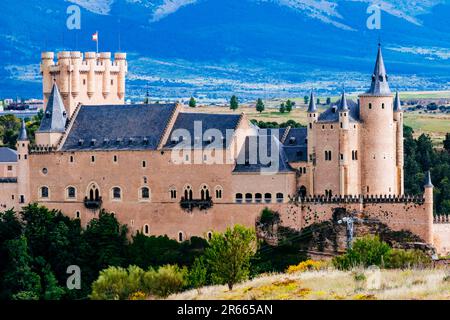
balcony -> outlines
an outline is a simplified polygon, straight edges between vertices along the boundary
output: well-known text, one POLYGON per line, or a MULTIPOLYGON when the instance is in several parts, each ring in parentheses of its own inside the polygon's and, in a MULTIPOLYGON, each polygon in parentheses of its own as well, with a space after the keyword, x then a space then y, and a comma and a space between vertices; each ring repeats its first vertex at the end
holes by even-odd
POLYGON ((100 208, 102 204, 102 198, 100 197, 96 199, 90 199, 86 197, 85 196, 84 203, 85 207, 89 209, 95 210, 100 208))
POLYGON ((211 198, 211 196, 207 199, 200 200, 202 199, 184 199, 184 197, 180 200, 180 204, 181 208, 188 211, 192 211, 194 208, 198 208, 200 210, 206 210, 212 207, 213 206, 213 202, 211 198))

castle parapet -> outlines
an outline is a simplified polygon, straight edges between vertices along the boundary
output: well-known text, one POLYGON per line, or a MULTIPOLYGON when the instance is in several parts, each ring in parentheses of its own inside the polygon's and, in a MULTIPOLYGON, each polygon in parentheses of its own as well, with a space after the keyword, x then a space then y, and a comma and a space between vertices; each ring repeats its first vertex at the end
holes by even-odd
POLYGON ((297 201, 304 203, 334 203, 338 204, 353 203, 409 203, 424 204, 425 198, 421 195, 400 195, 402 196, 394 195, 336 195, 331 197, 323 195, 314 195, 312 196, 307 196, 302 198, 298 197, 297 201))

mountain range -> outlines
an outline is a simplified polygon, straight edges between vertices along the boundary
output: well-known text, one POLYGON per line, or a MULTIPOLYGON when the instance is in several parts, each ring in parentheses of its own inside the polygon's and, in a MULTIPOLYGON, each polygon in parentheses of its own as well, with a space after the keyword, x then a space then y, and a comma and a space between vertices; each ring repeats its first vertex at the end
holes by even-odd
POLYGON ((0 97, 41 97, 41 88, 39 70, 40 52, 66 50, 95 51, 95 44, 91 39, 92 33, 99 31, 99 51, 123 51, 129 54, 128 95, 132 99, 140 99, 148 91, 153 99, 164 100, 185 99, 192 96, 211 101, 222 101, 234 93, 243 99, 295 96, 302 96, 314 87, 320 94, 335 94, 345 87, 347 91, 360 92, 367 88, 373 68, 378 42, 382 42, 384 58, 390 75, 391 87, 401 90, 445 90, 450 88, 450 0, 413 1, 409 0, 202 0, 37 0, 23 1, 3 0, 0 4, 0 97), (69 30, 66 25, 67 8, 72 5, 79 6, 81 14, 81 30, 69 30), (369 7, 375 4, 381 9, 380 29, 369 30, 366 22, 371 15, 369 7))

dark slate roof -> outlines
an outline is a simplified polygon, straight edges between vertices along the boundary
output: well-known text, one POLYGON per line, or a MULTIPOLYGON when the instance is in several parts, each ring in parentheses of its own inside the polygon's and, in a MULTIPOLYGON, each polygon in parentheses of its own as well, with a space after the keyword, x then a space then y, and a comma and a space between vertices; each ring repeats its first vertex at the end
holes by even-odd
POLYGON ((309 104, 307 112, 311 113, 312 112, 316 112, 317 110, 316 102, 314 93, 312 90, 310 96, 309 104))
POLYGON ((22 119, 21 129, 20 130, 18 138, 18 141, 28 141, 27 130, 26 132, 26 127, 24 119, 22 119))
POLYGON ((67 116, 65 108, 60 94, 58 88, 56 84, 54 84, 50 95, 48 101, 42 121, 39 130, 41 132, 64 132, 67 120, 67 116))
POLYGON ((289 162, 303 162, 307 161, 307 129, 305 126, 300 128, 292 128, 290 129, 284 142, 284 147, 283 149, 289 162))
POLYGON ((15 150, 5 147, 0 147, 0 162, 17 162, 17 153, 15 150))
POLYGON ((424 187, 434 187, 431 180, 431 175, 430 171, 427 171, 426 177, 425 179, 425 183, 424 187))
POLYGON ((400 100, 398 91, 397 90, 394 102, 394 109, 393 107, 394 112, 401 112, 402 110, 401 102, 400 100))
POLYGON ((347 102, 346 94, 345 93, 345 89, 342 94, 341 98, 338 105, 338 110, 341 111, 347 111, 349 110, 347 102))
POLYGON ((261 134, 253 136, 247 136, 238 156, 237 163, 233 172, 238 173, 277 173, 292 172, 293 170, 288 163, 288 159, 284 151, 284 146, 276 136, 277 135, 270 134, 266 135, 261 134), (276 154, 273 158, 277 160, 275 162, 271 161, 272 157, 272 145, 276 154))
MULTIPOLYGON (((341 105, 341 100, 340 100, 335 104, 333 105, 325 111, 320 114, 318 118, 318 122, 338 122, 339 120, 339 107, 337 106, 341 105)), ((355 122, 359 121, 360 120, 359 113, 359 104, 354 102, 354 101, 347 99, 346 98, 348 109, 349 107, 349 120, 355 122)))
POLYGON ((372 75, 372 80, 370 89, 367 92, 367 94, 374 95, 387 95, 391 93, 388 82, 388 78, 385 67, 382 55, 381 46, 379 44, 376 62, 373 74, 372 75))
POLYGON ((165 146, 167 148, 172 148, 178 145, 179 146, 183 136, 187 145, 194 148, 199 147, 205 147, 213 143, 214 148, 219 146, 214 142, 220 138, 220 143, 224 149, 232 142, 227 140, 226 130, 234 130, 240 121, 241 115, 237 114, 217 114, 195 113, 179 113, 165 146), (216 134, 212 131, 209 129, 217 129, 216 134), (209 134, 211 134, 211 140, 209 140, 209 134), (195 128, 199 128, 196 131, 195 128))
POLYGON ((176 108, 176 104, 153 104, 151 105, 106 105, 82 106, 74 120, 72 127, 62 147, 62 151, 91 150, 137 150, 148 149, 155 150, 159 143, 172 114, 176 108))

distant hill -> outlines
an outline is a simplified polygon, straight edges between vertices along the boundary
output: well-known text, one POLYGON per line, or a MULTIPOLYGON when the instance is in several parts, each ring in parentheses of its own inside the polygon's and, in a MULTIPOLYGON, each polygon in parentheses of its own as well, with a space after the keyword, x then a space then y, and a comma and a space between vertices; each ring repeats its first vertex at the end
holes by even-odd
POLYGON ((100 34, 100 50, 115 51, 121 49, 129 53, 128 95, 132 97, 143 96, 147 82, 152 96, 161 99, 187 98, 193 95, 213 100, 228 97, 233 92, 244 98, 283 96, 301 96, 313 86, 325 91, 338 92, 344 84, 350 91, 361 91, 367 86, 373 66, 379 35, 382 40, 386 62, 393 86, 402 89, 441 90, 450 88, 450 25, 446 22, 450 13, 450 3, 446 0, 431 0, 422 2, 402 0, 379 1, 382 11, 381 30, 370 30, 366 28, 368 0, 169 0, 95 0, 43 0, 21 1, 5 0, 0 3, 0 96, 39 97, 41 90, 39 75, 39 53, 46 50, 95 50, 95 43, 91 41, 91 34, 98 30, 100 34), (82 8, 81 30, 71 31, 66 28, 66 8, 73 3, 82 8))

